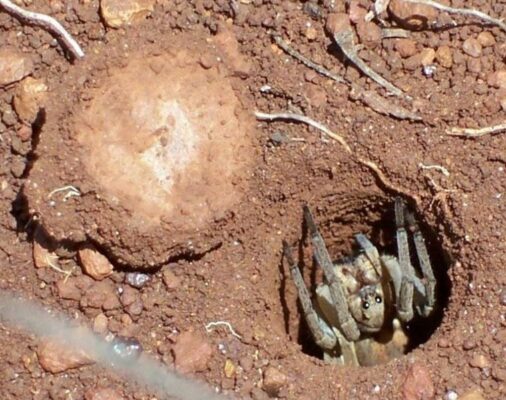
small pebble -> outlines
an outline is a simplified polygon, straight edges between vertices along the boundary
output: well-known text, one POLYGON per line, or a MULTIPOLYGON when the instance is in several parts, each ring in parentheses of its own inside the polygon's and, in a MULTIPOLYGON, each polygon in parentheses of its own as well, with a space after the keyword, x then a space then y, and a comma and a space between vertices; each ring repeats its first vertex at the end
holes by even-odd
POLYGON ((277 396, 282 387, 287 383, 287 376, 274 367, 270 366, 265 370, 262 387, 269 395, 273 397, 277 396))
POLYGON ((85 394, 85 400, 123 400, 125 399, 121 393, 117 390, 112 388, 95 388, 88 390, 85 394))
POLYGON ((106 257, 99 252, 93 245, 89 244, 79 249, 78 254, 81 265, 83 269, 83 272, 90 276, 96 280, 102 280, 111 275, 113 271, 113 266, 106 257))
POLYGON ((134 360, 139 357, 143 350, 142 346, 137 339, 132 337, 128 338, 117 336, 112 342, 113 347, 113 351, 114 351, 116 355, 123 359, 129 359, 134 360))
POLYGON ((180 285, 181 281, 181 279, 174 274, 170 269, 166 268, 162 273, 162 278, 165 285, 168 290, 173 290, 177 289, 180 285))
POLYGON ((14 108, 20 120, 24 121, 28 123, 33 123, 36 119, 40 111, 44 106, 45 100, 47 96, 48 87, 46 85, 43 80, 28 77, 21 81, 16 89, 13 101, 14 108))
POLYGON ((80 306, 84 308, 89 307, 97 309, 112 310, 122 307, 118 297, 116 287, 108 280, 104 280, 106 281, 94 282, 87 288, 80 301, 80 306))
POLYGON ((349 12, 348 10, 350 20, 355 24, 357 24, 360 22, 365 20, 365 17, 367 13, 367 9, 361 4, 359 0, 351 0, 350 4, 349 5, 349 12))
POLYGON ((416 43, 414 40, 410 39, 398 39, 395 43, 395 48, 399 54, 402 58, 407 58, 412 56, 416 54, 417 50, 416 47, 416 43))
POLYGON ((377 24, 372 22, 360 21, 356 26, 356 31, 361 43, 368 46, 372 46, 377 44, 381 42, 382 37, 382 33, 381 29, 377 24))
POLYGON ((312 18, 316 20, 321 19, 323 14, 321 9, 319 5, 313 2, 310 1, 306 1, 308 2, 305 2, 303 7, 303 11, 312 18))
POLYGON ((146 274, 138 272, 129 272, 125 274, 125 283, 126 283, 135 288, 139 289, 143 287, 150 280, 150 276, 146 274))
POLYGON ((433 384, 428 368, 419 363, 415 363, 410 366, 405 379, 403 387, 404 400, 411 400, 432 399, 435 393, 433 384))
POLYGON ((29 75, 33 72, 34 68, 33 62, 28 54, 25 54, 13 49, 2 47, 0 50, 0 87, 20 80, 29 75))
POLYGON ((472 390, 467 392, 461 396, 460 395, 459 400, 485 400, 485 399, 479 390, 480 389, 474 389, 472 390))
POLYGON ((437 67, 434 65, 426 65, 428 66, 423 66, 422 70, 423 74, 427 77, 432 77, 436 71, 437 67))
POLYGON ((465 351, 470 350, 476 347, 476 342, 470 339, 465 339, 462 346, 465 351))
POLYGON ((455 391, 451 390, 449 390, 445 395, 445 400, 456 400, 458 399, 458 395, 455 391))
POLYGON ((155 0, 145 0, 141 1, 137 0, 100 0, 100 11, 105 23, 110 27, 114 28, 118 28, 125 25, 130 25, 144 19, 154 11, 155 0))
POLYGON ((311 41, 315 40, 318 36, 317 30, 312 26, 308 26, 310 27, 307 27, 304 33, 305 37, 309 40, 311 41))
POLYGON ((472 367, 481 369, 488 368, 490 367, 490 363, 488 359, 485 355, 477 353, 475 353, 469 363, 472 367))
POLYGON ((58 292, 58 296, 63 299, 79 301, 81 298, 81 290, 77 287, 75 277, 69 277, 71 278, 61 280, 56 283, 56 287, 58 292))
POLYGON ((224 366, 224 373, 227 378, 231 378, 234 376, 236 368, 232 360, 228 359, 227 359, 224 366))
POLYGON ((172 349, 173 354, 176 367, 181 373, 202 372, 208 368, 208 364, 213 354, 213 350, 206 337, 195 332, 187 331, 188 332, 181 333, 172 349))
POLYGON ((58 373, 87 365, 93 364, 94 362, 84 351, 77 349, 72 349, 65 347, 58 343, 53 341, 45 341, 39 345, 37 349, 37 354, 40 365, 45 371, 53 373, 58 373))
POLYGON ((481 56, 482 52, 482 46, 478 40, 474 38, 469 38, 464 41, 462 49, 468 55, 476 58, 481 56))
POLYGON ((481 46, 485 47, 489 47, 495 45, 496 41, 494 36, 490 33, 491 32, 485 31, 478 34, 477 39, 481 46))
POLYGON ((94 319, 93 324, 93 331, 98 334, 103 334, 107 333, 108 322, 108 318, 103 313, 99 313, 94 319))
POLYGON ((430 48, 424 48, 420 53, 420 61, 423 67, 433 65, 436 53, 434 49, 430 48))
POLYGON ((34 263, 36 268, 43 268, 48 267, 52 265, 58 266, 58 256, 53 252, 48 249, 49 244, 47 242, 43 242, 36 239, 33 244, 33 255, 34 263))
POLYGON ((502 69, 504 70, 498 70, 490 74, 486 82, 490 85, 489 86, 501 89, 506 89, 506 70, 502 69))
POLYGON ((480 58, 471 58, 467 60, 467 70, 470 72, 475 73, 477 74, 481 72, 481 62, 480 58))

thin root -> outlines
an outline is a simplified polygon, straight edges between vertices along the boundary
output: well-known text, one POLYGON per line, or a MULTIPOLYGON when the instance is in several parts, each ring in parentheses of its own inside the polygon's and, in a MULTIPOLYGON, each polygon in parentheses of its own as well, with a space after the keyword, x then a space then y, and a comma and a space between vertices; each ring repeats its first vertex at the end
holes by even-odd
POLYGON ((57 260, 57 257, 55 256, 50 257, 49 255, 45 255, 45 260, 48 266, 54 270, 65 275, 64 282, 63 280, 64 284, 72 274, 73 270, 64 270, 53 263, 53 261, 56 257, 57 260))
POLYGON ((450 176, 450 172, 444 167, 440 165, 424 165, 423 163, 419 163, 419 168, 428 170, 429 169, 434 169, 439 171, 448 178, 450 176))
POLYGON ((472 128, 463 128, 455 127, 446 133, 452 136, 471 137, 470 138, 480 137, 489 134, 497 133, 502 132, 506 130, 506 123, 476 129, 472 128))
POLYGON ((65 192, 68 192, 64 195, 63 200, 64 201, 71 197, 77 197, 81 196, 81 194, 79 190, 75 187, 71 185, 70 185, 59 188, 58 188, 50 192, 48 196, 48 199, 52 197, 55 193, 67 191, 65 192))
POLYGON ((455 8, 444 5, 432 0, 406 0, 407 2, 427 5, 445 12, 453 14, 458 14, 476 17, 499 27, 504 31, 506 31, 506 24, 500 19, 494 18, 478 10, 473 9, 461 8, 455 8))
POLYGON ((429 184, 434 190, 435 194, 431 201, 429 205, 429 209, 432 209, 436 201, 437 201, 442 205, 443 211, 446 215, 451 215, 447 201, 447 198, 451 192, 453 193, 457 191, 453 189, 446 189, 442 187, 438 184, 430 177, 426 176, 426 178, 429 184))
POLYGON ((43 28, 52 34, 63 43, 76 59, 84 58, 84 53, 80 46, 57 20, 47 15, 26 10, 18 6, 9 0, 0 0, 0 8, 3 8, 7 13, 20 20, 29 24, 43 28))
POLYGON ((205 326, 206 332, 210 332, 212 331, 214 327, 221 326, 226 326, 233 336, 234 336, 239 339, 243 338, 234 330, 229 322, 225 321, 213 321, 215 322, 211 322, 206 325, 205 326))
POLYGON ((416 204, 419 207, 421 203, 419 197, 396 185, 389 181, 377 164, 369 160, 360 157, 355 154, 345 140, 339 135, 320 123, 315 121, 308 117, 299 114, 285 113, 275 113, 271 114, 256 112, 255 113, 256 118, 260 120, 271 121, 279 119, 286 120, 292 120, 304 123, 314 127, 341 144, 348 154, 356 158, 358 162, 372 170, 383 186, 390 190, 408 197, 412 199, 416 204))

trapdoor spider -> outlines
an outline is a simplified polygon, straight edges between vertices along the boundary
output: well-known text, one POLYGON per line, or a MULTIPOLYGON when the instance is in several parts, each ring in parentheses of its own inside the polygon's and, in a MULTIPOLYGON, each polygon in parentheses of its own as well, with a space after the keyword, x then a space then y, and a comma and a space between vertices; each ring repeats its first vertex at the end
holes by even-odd
POLYGON ((405 354, 408 338, 402 326, 413 318, 415 312, 422 317, 429 317, 435 306, 435 288, 436 282, 425 243, 413 213, 409 211, 401 198, 395 198, 395 216, 398 257, 384 254, 380 255, 377 249, 364 234, 358 233, 355 238, 361 250, 354 257, 338 263, 333 263, 309 208, 304 206, 304 219, 312 244, 315 261, 323 269, 325 281, 316 288, 316 301, 313 305, 298 266, 294 261, 291 249, 287 242, 283 240, 283 252, 291 271, 305 318, 317 345, 323 349, 325 361, 346 365, 372 365, 405 354), (412 232, 421 275, 416 272, 411 262, 408 239, 408 231, 412 232))

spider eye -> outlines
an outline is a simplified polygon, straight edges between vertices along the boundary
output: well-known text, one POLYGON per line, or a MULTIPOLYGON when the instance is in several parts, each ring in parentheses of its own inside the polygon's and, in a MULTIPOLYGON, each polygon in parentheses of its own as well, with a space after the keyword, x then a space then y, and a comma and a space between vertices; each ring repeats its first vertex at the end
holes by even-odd
POLYGON ((375 299, 376 303, 380 304, 381 302, 382 304, 382 298, 380 296, 376 296, 375 299))
POLYGON ((368 309, 370 305, 369 304, 368 302, 363 302, 362 306, 364 309, 368 309))

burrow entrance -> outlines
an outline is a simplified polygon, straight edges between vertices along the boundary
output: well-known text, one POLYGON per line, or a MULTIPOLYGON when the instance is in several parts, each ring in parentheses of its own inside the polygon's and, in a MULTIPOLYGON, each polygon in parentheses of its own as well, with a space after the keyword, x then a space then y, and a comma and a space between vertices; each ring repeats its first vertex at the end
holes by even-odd
MULTIPOLYGON (((370 193, 350 194, 328 196, 316 205, 311 207, 318 226, 334 262, 339 262, 348 257, 358 255, 359 249, 354 238, 355 233, 365 233, 381 254, 397 256, 396 231, 394 209, 394 198, 370 193)), ((403 352, 405 355, 427 341, 442 322, 451 291, 451 284, 447 273, 450 262, 450 258, 441 245, 436 232, 426 222, 419 210, 413 210, 426 244, 437 282, 436 289, 437 306, 431 315, 427 317, 419 316, 415 311, 415 318, 402 326, 408 340, 403 352)), ((324 280, 322 270, 314 262, 312 250, 303 222, 302 224, 303 236, 300 241, 299 252, 299 266, 315 302, 315 288, 324 280)), ((323 350, 316 345, 301 310, 298 304, 300 319, 297 340, 306 354, 323 359, 323 350)), ((412 234, 408 232, 409 238, 411 261, 418 274, 420 269, 412 238, 412 234)), ((382 343, 392 338, 386 326, 381 332, 372 336, 373 340, 382 343)), ((370 365, 380 364, 388 361, 395 356, 383 354, 370 365)), ((412 206, 407 206, 412 210, 412 206)))

